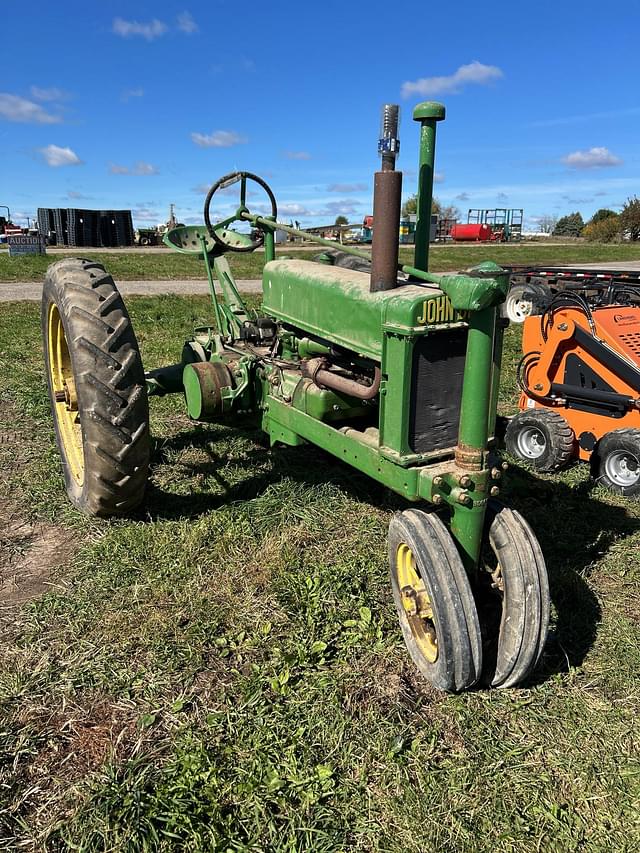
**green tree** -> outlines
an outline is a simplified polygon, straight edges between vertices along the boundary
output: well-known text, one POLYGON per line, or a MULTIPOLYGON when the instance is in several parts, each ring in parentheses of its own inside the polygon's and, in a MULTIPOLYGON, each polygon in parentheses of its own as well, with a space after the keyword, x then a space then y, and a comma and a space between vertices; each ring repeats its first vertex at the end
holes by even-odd
POLYGON ((614 213, 613 215, 600 220, 596 222, 593 220, 587 224, 583 230, 582 235, 587 241, 607 243, 615 242, 620 240, 622 228, 620 222, 620 216, 614 213))
POLYGON ((406 199, 401 208, 401 216, 406 217, 417 212, 417 194, 413 194, 406 199))
POLYGON ((601 208, 595 212, 590 221, 590 224, 596 224, 609 218, 614 217, 618 215, 616 212, 606 208, 601 208))
MULTIPOLYGON (((450 218, 455 219, 459 218, 460 214, 457 208, 453 206, 443 206, 439 200, 434 196, 432 199, 432 205, 431 212, 443 218, 450 218)), ((401 216, 406 217, 417 212, 417 195, 413 194, 406 199, 401 208, 401 216)))
POLYGON ((579 212, 576 212, 560 218, 556 224, 553 232, 553 236, 565 236, 576 237, 580 236, 584 226, 583 218, 579 212))
POLYGON ((335 225, 338 226, 342 225, 346 225, 348 224, 348 220, 346 216, 342 215, 338 215, 335 220, 335 225))
POLYGON ((635 241, 640 239, 640 200, 635 196, 627 199, 619 216, 622 232, 629 237, 629 239, 635 241))

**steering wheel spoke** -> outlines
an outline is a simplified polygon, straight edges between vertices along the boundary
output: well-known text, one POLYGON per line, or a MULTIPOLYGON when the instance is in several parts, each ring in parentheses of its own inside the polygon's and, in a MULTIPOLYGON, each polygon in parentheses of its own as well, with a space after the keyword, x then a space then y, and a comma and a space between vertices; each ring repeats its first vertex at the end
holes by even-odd
POLYGON ((237 239, 231 239, 231 235, 240 236, 227 226, 236 221, 245 222, 252 220, 252 215, 246 206, 247 190, 247 182, 252 181, 258 184, 267 195, 271 209, 271 216, 275 220, 277 216, 277 207, 274 195, 271 189, 263 179, 252 173, 241 171, 227 174, 214 183, 209 190, 204 204, 204 218, 207 229, 213 240, 225 251, 246 252, 253 251, 264 244, 264 233, 260 232, 254 240, 243 236, 241 241, 237 239), (213 197, 217 191, 227 188, 238 182, 240 183, 240 203, 234 214, 215 224, 211 223, 211 205, 213 197))

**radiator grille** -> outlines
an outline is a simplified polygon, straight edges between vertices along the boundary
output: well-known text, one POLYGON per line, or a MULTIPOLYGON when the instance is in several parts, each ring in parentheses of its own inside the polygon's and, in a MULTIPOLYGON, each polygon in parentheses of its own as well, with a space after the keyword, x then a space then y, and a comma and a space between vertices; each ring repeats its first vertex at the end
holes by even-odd
POLYGON ((420 454, 452 447, 457 445, 463 377, 468 330, 465 326, 427 335, 418 339, 413 352, 409 430, 408 442, 412 451, 420 454))

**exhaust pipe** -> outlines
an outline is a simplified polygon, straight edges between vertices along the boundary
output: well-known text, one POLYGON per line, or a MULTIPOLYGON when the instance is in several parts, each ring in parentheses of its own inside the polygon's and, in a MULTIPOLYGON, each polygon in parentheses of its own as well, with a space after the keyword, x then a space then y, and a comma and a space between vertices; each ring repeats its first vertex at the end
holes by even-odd
POLYGON ((382 158, 381 171, 375 172, 374 179, 372 261, 370 292, 376 292, 396 288, 398 281, 398 258, 402 179, 402 173, 395 171, 395 162, 399 152, 400 143, 398 137, 399 105, 385 104, 382 111, 381 130, 378 146, 378 151, 382 158))

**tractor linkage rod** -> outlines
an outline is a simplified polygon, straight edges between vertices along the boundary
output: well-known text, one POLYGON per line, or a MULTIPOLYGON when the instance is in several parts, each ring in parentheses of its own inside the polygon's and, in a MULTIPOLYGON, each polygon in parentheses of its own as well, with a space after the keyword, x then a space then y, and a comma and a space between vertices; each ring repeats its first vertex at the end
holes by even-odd
MULTIPOLYGON (((256 215, 252 215, 244 212, 241 217, 253 225, 271 232, 278 230, 307 239, 315 243, 321 244, 336 249, 336 242, 312 235, 305 231, 256 215)), ((444 276, 419 270, 409 265, 398 264, 397 267, 399 271, 415 279, 429 283, 440 284, 444 276)), ((339 251, 362 258, 371 262, 371 255, 366 252, 347 246, 341 246, 339 251)))

